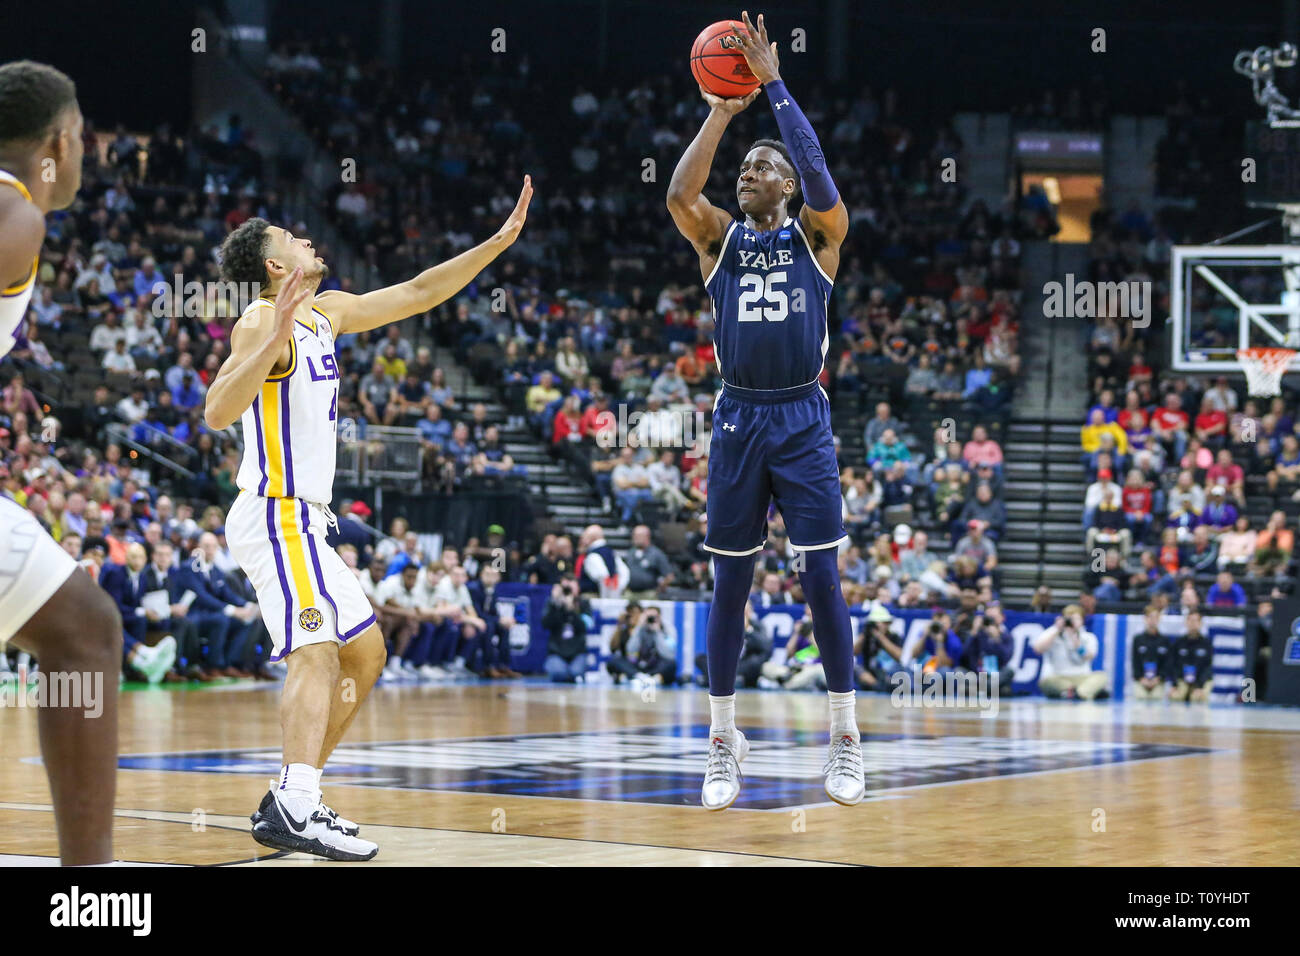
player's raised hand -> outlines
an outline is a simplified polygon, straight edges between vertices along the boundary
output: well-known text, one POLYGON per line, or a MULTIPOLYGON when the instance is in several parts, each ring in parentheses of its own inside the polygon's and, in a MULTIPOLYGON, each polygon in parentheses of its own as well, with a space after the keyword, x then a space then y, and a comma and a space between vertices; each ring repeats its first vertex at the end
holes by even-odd
POLYGON ((530 175, 525 175, 524 184, 515 208, 499 231, 498 235, 505 240, 507 245, 512 244, 516 239, 523 227, 525 222, 528 208, 533 194, 533 189, 530 175))
POLYGON ((739 26, 735 26, 735 34, 740 48, 750 69, 759 80, 762 85, 779 79, 779 61, 776 42, 769 41, 763 14, 759 14, 757 28, 750 19, 747 11, 742 11, 743 29, 739 26))
POLYGON ((297 307, 311 294, 311 287, 303 281, 303 271, 301 267, 297 267, 285 282, 276 296, 274 338, 282 343, 288 342, 292 335, 297 307))
POLYGON ((733 115, 737 114, 749 106, 758 95, 762 88, 761 85, 743 98, 722 98, 710 93, 700 86, 700 92, 704 100, 712 108, 733 115))

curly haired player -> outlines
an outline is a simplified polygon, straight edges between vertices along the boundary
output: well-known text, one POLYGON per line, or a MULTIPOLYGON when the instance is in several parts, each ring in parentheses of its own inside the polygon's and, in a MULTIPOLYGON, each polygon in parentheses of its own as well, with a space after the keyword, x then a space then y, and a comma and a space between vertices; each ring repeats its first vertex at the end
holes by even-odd
POLYGON ((383 638, 366 595, 338 554, 325 545, 325 528, 336 520, 328 506, 334 477, 339 376, 334 343, 337 336, 376 328, 425 312, 454 295, 515 241, 523 226, 533 189, 527 176, 516 206, 503 227, 487 241, 402 283, 360 295, 331 291, 313 295, 329 270, 308 239, 254 217, 229 234, 222 247, 222 273, 227 280, 262 288, 265 293, 245 309, 231 333, 231 352, 208 391, 205 416, 208 427, 221 430, 242 419, 245 454, 235 480, 241 492, 227 516, 226 535, 230 551, 252 582, 274 648, 271 660, 287 660, 288 673, 282 696, 283 767, 252 818, 254 839, 266 846, 347 861, 371 860, 378 845, 360 838, 358 826, 340 817, 321 800, 320 773, 383 669, 386 657, 383 638))

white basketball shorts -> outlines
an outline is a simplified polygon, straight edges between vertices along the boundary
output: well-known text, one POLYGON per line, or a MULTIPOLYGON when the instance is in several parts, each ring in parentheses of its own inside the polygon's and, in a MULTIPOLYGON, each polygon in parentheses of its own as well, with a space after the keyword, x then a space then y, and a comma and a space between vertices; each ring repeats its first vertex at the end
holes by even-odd
POLYGON ((254 587, 262 615, 273 642, 272 661, 279 661, 299 647, 329 641, 343 644, 377 621, 357 578, 325 540, 328 519, 324 507, 296 498, 267 498, 242 491, 226 517, 225 534, 229 550, 254 587))
POLYGON ((20 631, 78 567, 77 562, 59 546, 29 512, 7 497, 0 495, 0 646, 20 631))

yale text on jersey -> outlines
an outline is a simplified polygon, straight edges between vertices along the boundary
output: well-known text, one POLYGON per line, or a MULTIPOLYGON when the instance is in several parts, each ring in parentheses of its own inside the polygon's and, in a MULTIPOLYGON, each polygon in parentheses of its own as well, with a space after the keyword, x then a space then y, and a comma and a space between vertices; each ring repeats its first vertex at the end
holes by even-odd
POLYGON ((768 270, 772 267, 794 265, 793 253, 791 249, 782 249, 772 250, 770 256, 761 251, 755 252, 738 249, 737 254, 740 267, 748 269, 768 270))

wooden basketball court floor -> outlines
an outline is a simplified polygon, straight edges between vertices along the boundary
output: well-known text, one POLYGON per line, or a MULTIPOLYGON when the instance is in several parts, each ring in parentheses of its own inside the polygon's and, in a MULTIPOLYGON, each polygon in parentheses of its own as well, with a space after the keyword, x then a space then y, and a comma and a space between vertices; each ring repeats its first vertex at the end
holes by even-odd
MULTIPOLYGON (((709 813, 697 805, 709 711, 705 691, 516 683, 440 686, 383 685, 375 689, 325 775, 325 799, 381 846, 370 865, 1271 865, 1300 863, 1300 836, 1293 824, 1300 802, 1300 711, 1253 705, 1228 707, 1003 700, 993 719, 974 710, 898 708, 885 695, 861 695, 858 710, 869 774, 867 800, 852 809, 830 804, 820 787, 827 721, 824 693, 741 692, 737 720, 753 741, 740 802, 723 813, 709 813)), ((122 694, 115 844, 120 859, 142 863, 193 865, 335 865, 303 855, 274 853, 251 841, 248 819, 279 765, 278 685, 231 684, 191 690, 139 690, 122 694)), ((57 846, 32 709, 0 707, 0 865, 53 865, 57 846)))

